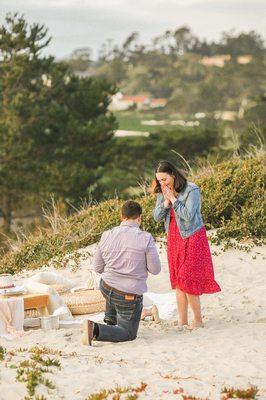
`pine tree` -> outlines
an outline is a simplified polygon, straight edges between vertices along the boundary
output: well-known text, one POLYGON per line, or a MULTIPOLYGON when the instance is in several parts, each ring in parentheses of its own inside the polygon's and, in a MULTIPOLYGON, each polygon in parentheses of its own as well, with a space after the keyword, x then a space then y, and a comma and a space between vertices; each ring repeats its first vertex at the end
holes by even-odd
POLYGON ((9 232, 12 218, 12 212, 25 198, 34 197, 39 203, 53 193, 76 203, 95 186, 98 178, 103 174, 109 147, 112 140, 116 120, 106 113, 110 95, 114 90, 106 81, 89 78, 79 78, 71 73, 66 65, 56 62, 53 57, 44 57, 41 52, 50 42, 45 26, 36 24, 29 25, 23 16, 8 14, 4 25, 0 26, 0 212, 4 220, 4 229, 9 232))

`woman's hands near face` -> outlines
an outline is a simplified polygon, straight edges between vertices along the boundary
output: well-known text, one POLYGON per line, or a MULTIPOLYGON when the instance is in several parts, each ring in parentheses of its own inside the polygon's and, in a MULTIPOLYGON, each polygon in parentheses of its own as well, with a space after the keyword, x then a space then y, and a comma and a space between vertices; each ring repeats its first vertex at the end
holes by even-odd
POLYGON ((160 184, 162 193, 164 197, 164 207, 169 207, 172 201, 172 204, 176 199, 176 194, 174 190, 174 176, 167 173, 161 172, 157 172, 156 175, 156 179, 160 184))
POLYGON ((162 184, 161 182, 161 187, 162 193, 164 197, 164 203, 163 203, 166 208, 170 206, 170 201, 167 197, 166 192, 167 194, 167 186, 166 184, 162 184))
POLYGON ((165 200, 164 205, 167 206, 168 206, 176 200, 176 197, 174 191, 167 186, 166 185, 162 186, 161 185, 162 193, 164 196, 165 200))

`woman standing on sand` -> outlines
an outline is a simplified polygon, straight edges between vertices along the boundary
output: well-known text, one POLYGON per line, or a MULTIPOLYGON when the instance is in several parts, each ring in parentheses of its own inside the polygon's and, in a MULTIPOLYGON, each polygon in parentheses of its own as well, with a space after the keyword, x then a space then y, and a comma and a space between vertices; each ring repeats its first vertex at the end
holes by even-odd
POLYGON ((204 293, 215 293, 221 290, 214 278, 214 271, 205 227, 202 218, 200 208, 201 203, 199 187, 193 183, 188 182, 184 175, 169 162, 163 161, 158 164, 155 173, 155 184, 154 192, 157 193, 157 200, 156 205, 153 211, 153 216, 156 221, 164 220, 167 237, 167 250, 171 287, 176 290, 178 314, 178 321, 180 329, 191 329, 203 327, 200 302, 200 296, 204 293), (188 304, 192 310, 194 319, 192 324, 188 326, 188 304))

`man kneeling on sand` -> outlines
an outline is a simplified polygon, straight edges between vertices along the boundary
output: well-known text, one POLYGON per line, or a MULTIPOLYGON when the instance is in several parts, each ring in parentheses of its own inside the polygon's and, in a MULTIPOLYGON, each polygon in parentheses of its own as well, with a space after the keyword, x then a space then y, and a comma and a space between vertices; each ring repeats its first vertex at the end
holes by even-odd
POLYGON ((147 291, 147 285, 146 283, 149 272, 155 275, 159 273, 161 269, 160 261, 154 240, 151 234, 140 229, 142 209, 138 203, 133 201, 126 201, 122 207, 121 214, 122 221, 120 225, 103 233, 95 255, 93 260, 93 264, 95 271, 102 274, 100 284, 100 289, 106 301, 106 308, 104 321, 106 325, 87 320, 83 324, 83 344, 87 344, 91 345, 93 339, 99 341, 121 342, 133 340, 137 337, 137 333, 141 316, 143 304, 143 293, 147 291))

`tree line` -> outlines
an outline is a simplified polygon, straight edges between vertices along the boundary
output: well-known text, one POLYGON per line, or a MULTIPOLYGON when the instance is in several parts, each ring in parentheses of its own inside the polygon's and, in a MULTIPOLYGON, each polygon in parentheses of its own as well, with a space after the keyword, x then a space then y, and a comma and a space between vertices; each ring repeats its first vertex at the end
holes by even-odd
POLYGON ((104 79, 96 78, 78 78, 65 63, 55 61, 54 57, 45 57, 40 53, 51 41, 45 26, 37 24, 29 25, 23 16, 9 14, 0 29, 0 210, 6 232, 10 230, 13 211, 19 209, 24 202, 30 201, 34 204, 41 204, 53 193, 74 205, 89 194, 97 180, 102 176, 104 167, 107 162, 109 149, 113 140, 113 132, 116 126, 115 118, 107 112, 110 96, 114 91, 114 87, 104 79))

